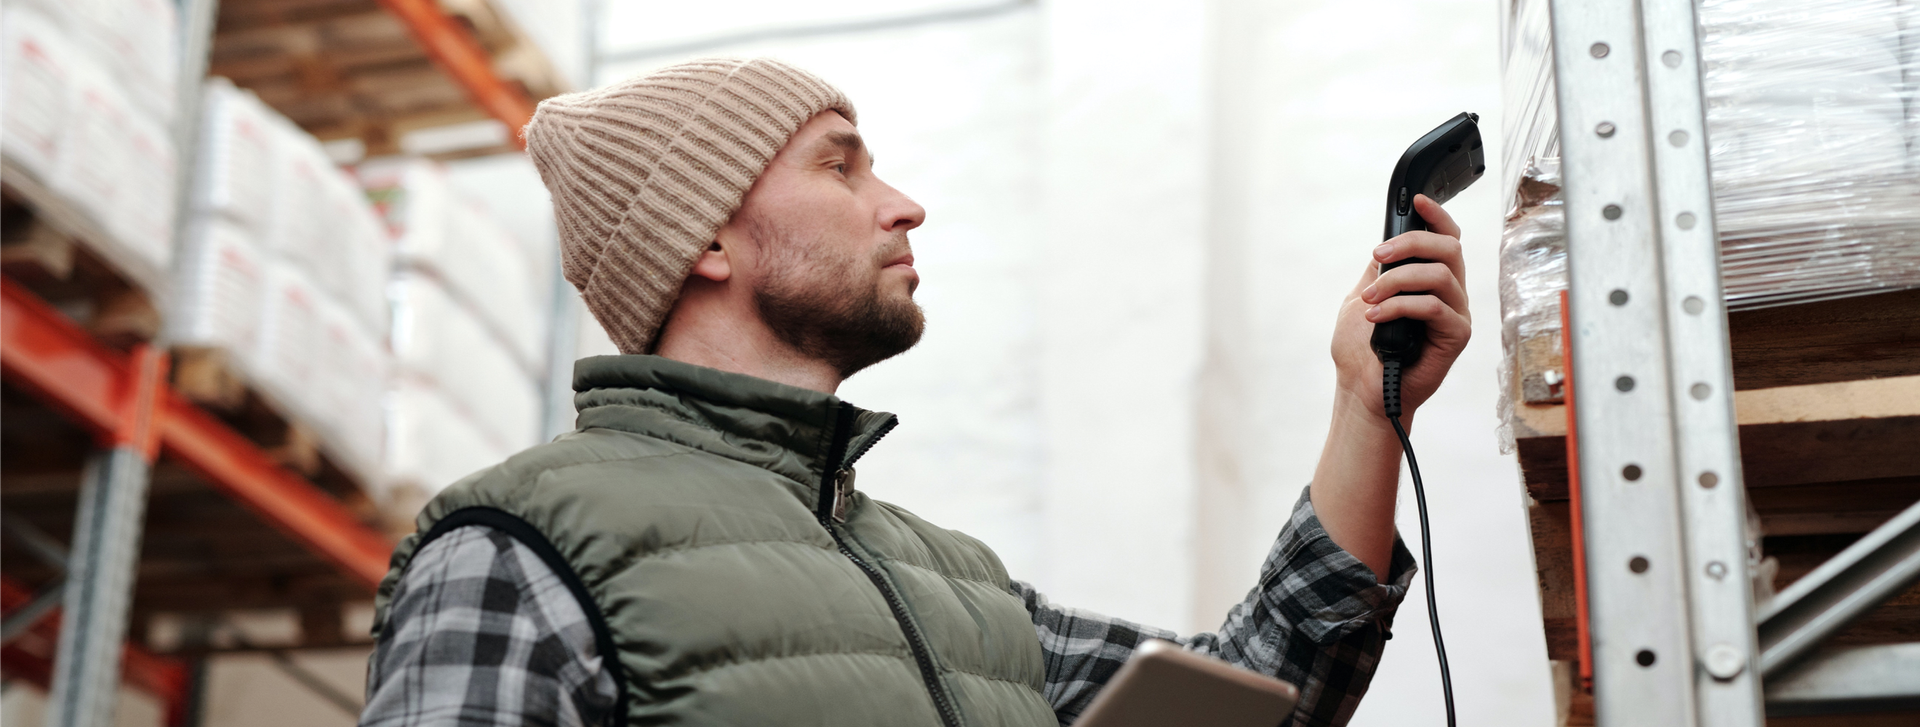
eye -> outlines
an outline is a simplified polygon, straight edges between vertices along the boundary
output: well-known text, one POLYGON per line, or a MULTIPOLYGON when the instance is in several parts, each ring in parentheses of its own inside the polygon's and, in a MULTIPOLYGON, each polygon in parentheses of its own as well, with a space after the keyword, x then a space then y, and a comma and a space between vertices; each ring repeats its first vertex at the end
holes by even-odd
POLYGON ((839 173, 844 174, 847 172, 847 164, 843 162, 841 163, 836 163, 833 167, 834 170, 839 173))

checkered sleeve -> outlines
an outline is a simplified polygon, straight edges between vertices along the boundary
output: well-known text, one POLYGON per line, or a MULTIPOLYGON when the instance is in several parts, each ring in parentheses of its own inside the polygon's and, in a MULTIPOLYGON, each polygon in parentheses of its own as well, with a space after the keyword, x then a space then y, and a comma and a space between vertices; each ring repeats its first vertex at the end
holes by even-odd
POLYGON ((603 667, 585 611, 557 574, 530 548, 502 531, 472 524, 451 530, 418 551, 397 587, 387 628, 383 631, 369 665, 368 702, 358 723, 364 727, 501 727, 527 725, 576 726, 607 724, 616 701, 612 676, 603 667))
POLYGON ((1302 696, 1288 725, 1303 727, 1346 724, 1369 685, 1390 630, 1392 618, 1416 571, 1412 555, 1396 537, 1387 583, 1381 584, 1371 570, 1332 541, 1315 515, 1309 494, 1304 493, 1263 564, 1259 584, 1229 612, 1219 631, 1182 637, 1172 632, 1050 603, 1030 585, 1015 580, 1009 588, 1026 602, 1042 646, 1046 670, 1044 693, 1063 726, 1071 724, 1139 645, 1148 639, 1164 639, 1251 670, 1275 676, 1298 686, 1302 696))

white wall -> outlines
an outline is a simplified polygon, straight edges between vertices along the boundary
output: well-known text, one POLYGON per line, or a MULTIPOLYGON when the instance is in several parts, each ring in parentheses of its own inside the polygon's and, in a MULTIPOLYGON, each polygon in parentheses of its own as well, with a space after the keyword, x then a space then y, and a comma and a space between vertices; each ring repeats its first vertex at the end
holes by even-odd
POLYGON ((1174 629, 1219 622, 1194 614, 1196 388, 1206 331, 1202 277, 1208 256, 1206 15, 1189 2, 1146 0, 1121 8, 1100 0, 1059 0, 1045 4, 1042 20, 1047 64, 1042 176, 1046 236, 1041 271, 1041 399, 1047 462, 1043 475, 1042 561, 1034 584, 1056 600, 1174 629))
MULTIPOLYGON (((1474 1, 1400 3, 1363 0, 1281 3, 1223 0, 1213 46, 1218 53, 1219 158, 1242 167, 1232 188, 1216 190, 1236 201, 1220 217, 1223 228, 1246 239, 1247 308, 1254 350, 1245 393, 1253 432, 1245 440, 1256 526, 1241 552, 1248 569, 1311 475, 1330 413, 1333 373, 1327 347, 1338 303, 1361 273, 1368 249, 1379 241, 1387 177, 1400 154, 1419 135, 1462 110, 1480 113, 1490 169, 1499 169, 1498 4, 1474 1)), ((1438 592, 1461 720, 1481 724, 1547 724, 1554 718, 1517 465, 1496 450, 1494 408, 1499 341, 1496 255, 1502 205, 1494 174, 1447 205, 1463 228, 1476 337, 1441 391, 1421 409, 1413 436, 1429 489, 1438 592)), ((1442 724, 1438 677, 1425 616, 1424 589, 1418 582, 1397 616, 1394 638, 1355 725, 1442 724)), ((1398 527, 1417 554, 1419 532, 1410 483, 1403 483, 1398 527)))
MULTIPOLYGON (((850 402, 899 414, 903 425, 861 462, 861 483, 870 493, 987 540, 999 550, 1016 576, 1031 579, 1042 567, 1041 487, 1046 440, 1040 415, 1042 259, 1046 245, 1039 166, 1044 156, 1042 100, 1044 71, 1039 15, 1031 10, 968 22, 724 48, 715 52, 775 55, 828 78, 852 97, 879 175, 927 207, 929 223, 911 236, 923 282, 916 296, 927 312, 928 332, 918 348, 854 378, 840 392, 850 402)), ((602 71, 602 80, 619 78, 683 59, 666 56, 602 71)), ((611 49, 627 44, 610 37, 611 49)))

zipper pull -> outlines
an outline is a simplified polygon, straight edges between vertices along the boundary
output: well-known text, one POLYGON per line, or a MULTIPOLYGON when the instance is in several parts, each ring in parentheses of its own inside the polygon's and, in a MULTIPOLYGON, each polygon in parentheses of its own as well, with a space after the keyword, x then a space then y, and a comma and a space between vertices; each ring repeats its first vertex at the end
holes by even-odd
POLYGON ((851 495, 854 489, 854 482, 856 474, 853 468, 849 467, 840 469, 835 473, 832 514, 833 521, 845 523, 847 511, 851 503, 851 495))

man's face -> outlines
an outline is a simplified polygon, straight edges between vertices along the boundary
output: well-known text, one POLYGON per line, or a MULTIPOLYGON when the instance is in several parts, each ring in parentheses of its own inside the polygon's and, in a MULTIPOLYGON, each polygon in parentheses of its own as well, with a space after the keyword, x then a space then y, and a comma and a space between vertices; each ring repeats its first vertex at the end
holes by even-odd
POLYGON ((750 288, 761 317, 777 337, 803 355, 833 365, 842 378, 911 348, 920 339, 925 319, 911 296, 919 283, 906 233, 924 222, 924 209, 873 175, 872 160, 854 126, 834 111, 818 114, 798 130, 748 192, 739 211, 717 236, 750 288))

